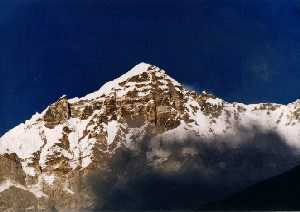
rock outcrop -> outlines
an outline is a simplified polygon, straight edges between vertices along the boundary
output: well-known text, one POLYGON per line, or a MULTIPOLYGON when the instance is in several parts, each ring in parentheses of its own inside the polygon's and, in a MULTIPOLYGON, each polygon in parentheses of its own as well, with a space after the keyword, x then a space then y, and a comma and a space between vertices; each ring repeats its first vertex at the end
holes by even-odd
POLYGON ((53 128, 56 125, 64 123, 65 121, 69 119, 70 115, 70 107, 67 99, 66 96, 62 96, 58 101, 51 105, 50 105, 43 118, 45 123, 45 126, 49 128, 53 128))

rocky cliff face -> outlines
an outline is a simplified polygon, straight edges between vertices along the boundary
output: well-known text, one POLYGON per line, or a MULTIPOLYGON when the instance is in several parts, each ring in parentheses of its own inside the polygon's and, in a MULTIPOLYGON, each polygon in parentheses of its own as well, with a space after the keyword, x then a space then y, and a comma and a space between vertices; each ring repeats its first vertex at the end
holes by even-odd
POLYGON ((179 83, 167 75, 164 70, 152 65, 141 63, 125 74, 118 78, 103 85, 99 90, 84 97, 69 99, 65 96, 61 97, 47 108, 40 114, 36 114, 29 120, 17 126, 1 137, 0 144, 0 206, 1 210, 12 208, 16 209, 20 208, 29 210, 72 209, 92 208, 105 203, 93 190, 89 180, 94 173, 103 173, 108 170, 112 170, 111 162, 120 150, 139 151, 141 143, 147 140, 149 146, 145 157, 148 164, 156 170, 171 173, 180 172, 184 167, 185 158, 192 158, 200 153, 187 144, 180 144, 176 151, 175 160, 173 153, 161 147, 164 143, 168 144, 175 140, 191 140, 201 142, 218 142, 224 138, 232 137, 231 142, 234 146, 238 145, 244 132, 258 127, 263 132, 275 132, 290 147, 297 149, 300 130, 300 101, 285 105, 267 103, 247 105, 240 103, 228 103, 206 92, 198 93, 186 89, 179 83))

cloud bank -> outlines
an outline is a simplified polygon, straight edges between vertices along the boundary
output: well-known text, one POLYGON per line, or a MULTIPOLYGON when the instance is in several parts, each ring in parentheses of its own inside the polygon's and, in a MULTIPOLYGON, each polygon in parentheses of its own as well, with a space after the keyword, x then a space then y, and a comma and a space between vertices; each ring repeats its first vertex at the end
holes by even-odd
POLYGON ((201 209, 205 204, 219 200, 252 184, 285 171, 297 165, 298 161, 297 152, 290 148, 282 138, 273 131, 262 131, 255 126, 251 131, 246 129, 240 129, 239 142, 230 142, 236 138, 226 137, 215 140, 190 138, 185 140, 161 141, 154 140, 148 137, 141 141, 135 151, 124 148, 120 149, 109 163, 110 170, 93 175, 89 180, 97 197, 97 210, 159 210, 201 209))

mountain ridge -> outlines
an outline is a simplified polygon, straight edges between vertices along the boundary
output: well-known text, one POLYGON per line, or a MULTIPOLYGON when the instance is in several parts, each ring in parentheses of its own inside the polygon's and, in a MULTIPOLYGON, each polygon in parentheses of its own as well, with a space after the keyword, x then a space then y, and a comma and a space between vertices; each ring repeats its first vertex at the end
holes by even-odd
MULTIPOLYGON (((286 143, 292 149, 298 150, 299 146, 300 128, 300 100, 286 105, 271 103, 263 103, 246 105, 241 103, 229 103, 207 92, 198 93, 186 89, 178 82, 166 74, 164 70, 150 64, 140 63, 134 67, 128 72, 116 79, 106 83, 98 90, 81 98, 75 98, 69 99, 64 95, 50 105, 41 113, 37 113, 30 119, 7 132, 0 139, 0 156, 4 158, 0 165, 5 170, 14 170, 0 173, 0 198, 12 188, 20 189, 34 195, 40 205, 47 208, 52 201, 59 208, 77 208, 92 207, 94 199, 92 191, 88 190, 87 181, 82 180, 82 176, 89 176, 96 170, 110 169, 108 161, 112 160, 120 149, 128 149, 132 151, 136 151, 142 140, 149 137, 150 150, 147 154, 147 159, 155 169, 175 173, 182 169, 183 165, 180 161, 169 162, 171 153, 162 149, 160 143, 171 143, 175 140, 198 139, 213 143, 231 136, 230 145, 239 147, 241 138, 250 139, 254 136, 247 132, 258 128, 263 132, 276 132, 286 143)), ((200 154, 187 144, 181 149, 179 154, 188 158, 200 154)))

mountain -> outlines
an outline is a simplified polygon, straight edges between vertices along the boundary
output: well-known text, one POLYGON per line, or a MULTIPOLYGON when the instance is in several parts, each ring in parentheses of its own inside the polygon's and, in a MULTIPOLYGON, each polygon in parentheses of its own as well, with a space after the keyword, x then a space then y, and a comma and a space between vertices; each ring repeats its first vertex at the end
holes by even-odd
POLYGON ((300 194, 300 186, 298 182, 300 175, 300 168, 299 166, 285 173, 275 177, 269 179, 252 186, 222 201, 208 205, 206 209, 209 210, 269 210, 299 210, 300 204, 298 198, 300 194))
POLYGON ((264 179, 281 173, 298 164, 300 122, 300 100, 286 105, 267 103, 253 104, 229 103, 205 91, 199 94, 186 88, 181 84, 166 74, 164 70, 153 65, 140 63, 118 78, 103 85, 99 90, 84 97, 68 99, 65 95, 49 106, 42 113, 37 113, 30 119, 10 130, 0 138, 0 209, 5 209, 52 210, 73 209, 150 209, 194 209, 213 200, 217 200, 264 179))

